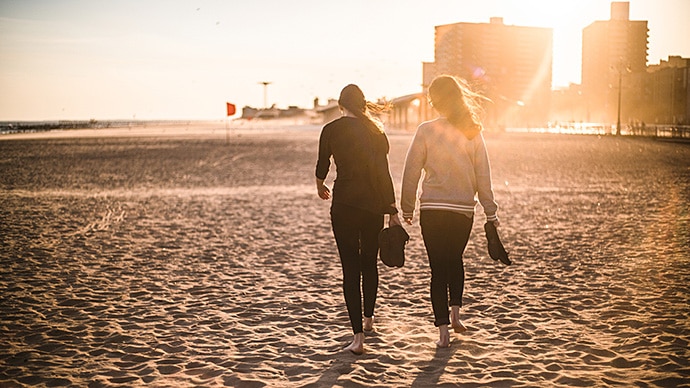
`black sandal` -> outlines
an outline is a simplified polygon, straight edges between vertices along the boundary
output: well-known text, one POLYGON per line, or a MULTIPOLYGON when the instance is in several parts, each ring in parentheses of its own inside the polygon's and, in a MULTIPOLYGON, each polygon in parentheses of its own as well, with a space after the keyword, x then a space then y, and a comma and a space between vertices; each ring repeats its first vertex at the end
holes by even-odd
POLYGON ((508 257, 508 254, 505 249, 499 237, 496 227, 493 222, 487 222, 484 226, 485 231, 488 244, 488 249, 490 257, 494 260, 500 260, 503 264, 508 265, 512 263, 508 257))

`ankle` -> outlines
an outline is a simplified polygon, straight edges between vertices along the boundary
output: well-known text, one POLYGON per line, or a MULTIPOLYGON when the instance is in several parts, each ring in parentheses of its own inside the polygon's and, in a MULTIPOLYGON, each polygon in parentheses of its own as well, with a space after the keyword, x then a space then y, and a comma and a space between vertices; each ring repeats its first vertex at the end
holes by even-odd
POLYGON ((439 339, 436 343, 437 346, 443 348, 450 346, 450 334, 448 329, 448 325, 443 325, 439 326, 439 339))
POLYGON ((365 331, 369 331, 373 330, 374 317, 373 316, 371 317, 364 317, 363 320, 363 328, 365 331))

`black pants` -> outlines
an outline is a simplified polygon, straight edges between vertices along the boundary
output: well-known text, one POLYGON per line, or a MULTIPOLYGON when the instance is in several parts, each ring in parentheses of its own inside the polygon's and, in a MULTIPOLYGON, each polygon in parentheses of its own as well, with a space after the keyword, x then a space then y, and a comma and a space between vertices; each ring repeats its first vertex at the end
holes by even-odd
POLYGON ((352 329, 355 334, 363 332, 362 316, 373 317, 377 294, 378 282, 377 256, 378 252, 378 233, 383 227, 383 215, 374 214, 364 210, 333 202, 331 209, 331 218, 334 235, 338 249, 343 272, 343 290, 352 329), (362 308, 362 293, 364 302, 362 308))
POLYGON ((431 281, 430 290, 432 306, 435 319, 434 323, 436 327, 446 324, 450 324, 448 306, 462 306, 462 298, 464 286, 464 275, 463 254, 468 242, 473 223, 473 219, 462 214, 448 211, 430 210, 422 210, 420 217, 420 224, 431 270, 431 281))

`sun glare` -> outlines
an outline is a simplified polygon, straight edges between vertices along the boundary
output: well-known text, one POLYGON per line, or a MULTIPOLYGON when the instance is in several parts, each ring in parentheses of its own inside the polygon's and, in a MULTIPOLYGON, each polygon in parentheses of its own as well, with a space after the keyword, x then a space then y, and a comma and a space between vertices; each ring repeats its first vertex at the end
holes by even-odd
POLYGON ((553 32, 553 86, 566 86, 570 82, 578 82, 580 79, 572 80, 574 74, 580 75, 581 49, 581 40, 582 30, 588 25, 597 20, 608 20, 610 3, 601 1, 585 0, 577 2, 564 2, 548 0, 534 0, 530 1, 511 2, 505 10, 504 18, 506 24, 526 26, 551 28, 553 32))
POLYGON ((547 27, 562 30, 572 30, 578 32, 588 24, 594 21, 592 15, 598 15, 602 18, 608 18, 610 4, 606 2, 587 0, 575 2, 564 2, 548 0, 534 0, 530 1, 511 2, 511 4, 506 10, 506 19, 514 19, 515 24, 520 24, 541 27, 547 27))

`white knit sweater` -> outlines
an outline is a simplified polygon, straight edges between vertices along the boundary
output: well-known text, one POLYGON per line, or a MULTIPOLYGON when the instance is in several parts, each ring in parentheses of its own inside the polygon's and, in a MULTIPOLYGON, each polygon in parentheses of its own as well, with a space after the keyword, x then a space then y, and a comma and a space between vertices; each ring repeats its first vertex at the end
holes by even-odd
POLYGON ((484 139, 481 133, 470 140, 459 130, 455 128, 444 118, 440 118, 420 124, 413 139, 407 154, 403 175, 401 205, 403 217, 412 217, 415 211, 419 182, 423 170, 424 174, 419 200, 421 210, 442 210, 458 212, 473 217, 478 197, 488 221, 496 221, 498 207, 492 189, 490 165, 484 139))

